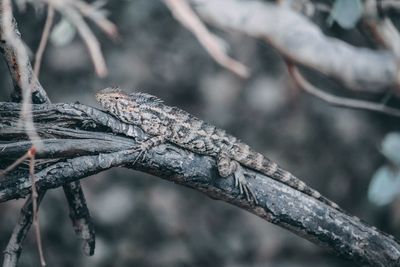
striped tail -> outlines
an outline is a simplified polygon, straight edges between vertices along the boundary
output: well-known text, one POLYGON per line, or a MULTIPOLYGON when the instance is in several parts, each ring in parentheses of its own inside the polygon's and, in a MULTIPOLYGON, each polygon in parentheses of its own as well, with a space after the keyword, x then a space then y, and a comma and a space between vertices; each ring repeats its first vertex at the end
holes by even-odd
POLYGON ((317 191, 306 185, 304 182, 297 178, 289 172, 281 168, 279 165, 265 157, 261 154, 253 150, 248 146, 242 143, 236 146, 238 149, 233 157, 237 161, 245 166, 260 172, 286 185, 306 194, 339 211, 344 212, 337 204, 324 197, 317 191))
MULTIPOLYGON (((304 193, 321 202, 350 217, 355 221, 358 221, 368 225, 368 224, 356 216, 352 215, 348 213, 342 209, 335 203, 328 199, 324 197, 317 191, 307 186, 304 182, 297 178, 289 172, 281 168, 279 165, 265 157, 261 154, 253 150, 247 145, 243 143, 237 142, 234 146, 233 152, 230 157, 235 160, 241 164, 247 167, 262 173, 267 176, 284 184, 296 190, 304 193)), ((398 242, 395 237, 391 236, 384 232, 382 232, 375 228, 379 233, 392 239, 398 242)))
MULTIPOLYGON (((276 170, 271 174, 267 174, 267 171, 262 173, 269 176, 275 180, 279 181, 312 197, 318 200, 339 211, 343 211, 336 203, 328 199, 323 196, 317 191, 305 184, 304 182, 297 178, 289 172, 280 168, 277 164, 270 161, 267 159, 265 160, 266 164, 264 166, 268 171, 268 166, 272 164, 273 165, 277 165, 276 170)), ((274 166, 271 167, 275 168, 274 166)))

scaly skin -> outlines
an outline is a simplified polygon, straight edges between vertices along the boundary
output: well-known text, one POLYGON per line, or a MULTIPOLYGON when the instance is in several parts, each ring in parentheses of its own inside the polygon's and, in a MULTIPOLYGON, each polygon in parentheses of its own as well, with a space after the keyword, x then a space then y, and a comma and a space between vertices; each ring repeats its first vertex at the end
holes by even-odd
POLYGON ((107 88, 100 91, 96 94, 96 98, 103 108, 122 121, 128 124, 133 124, 140 127, 147 133, 155 137, 144 142, 140 148, 144 151, 163 142, 168 141, 178 146, 196 153, 211 156, 217 158, 219 174, 223 177, 227 177, 233 174, 235 179, 235 183, 239 188, 242 195, 243 192, 249 201, 252 197, 257 204, 257 199, 246 180, 241 165, 251 168, 310 196, 336 209, 340 210, 337 204, 325 198, 319 193, 291 174, 280 167, 233 136, 228 134, 223 130, 203 121, 188 113, 178 108, 165 105, 161 100, 154 96, 142 93, 136 93, 128 94, 117 88, 107 88))

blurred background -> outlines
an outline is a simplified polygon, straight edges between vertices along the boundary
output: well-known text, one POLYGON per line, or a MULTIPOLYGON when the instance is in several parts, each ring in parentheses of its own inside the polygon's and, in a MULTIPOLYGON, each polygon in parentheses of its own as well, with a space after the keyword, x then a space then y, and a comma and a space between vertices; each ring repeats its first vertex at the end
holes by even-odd
MULTIPOLYGON (((388 191, 400 177, 382 174, 388 161, 382 145, 386 140, 389 153, 393 143, 398 145, 399 120, 376 113, 334 107, 298 89, 291 80, 281 56, 266 43, 235 32, 223 32, 212 28, 230 44, 232 56, 250 67, 251 75, 250 79, 241 79, 215 63, 191 33, 172 17, 170 12, 161 1, 126 0, 109 2, 106 7, 110 12, 110 18, 118 27, 121 39, 116 42, 111 41, 99 31, 94 30, 101 43, 110 74, 104 79, 97 78, 85 46, 73 28, 57 17, 51 40, 45 52, 40 80, 53 102, 79 102, 98 107, 93 96, 97 90, 116 84, 127 91, 147 92, 163 98, 167 104, 177 106, 235 135, 297 176, 348 211, 396 237, 400 237, 400 203, 397 190, 388 191)), ((353 266, 294 234, 268 223, 252 214, 223 202, 212 200, 198 192, 140 172, 119 168, 115 168, 82 180, 83 185, 96 229, 96 251, 94 257, 85 257, 75 236, 68 215, 68 209, 62 189, 49 191, 40 208, 40 220, 45 256, 49 266, 288 266, 353 266)), ((17 20, 24 40, 33 51, 38 47, 46 12, 37 13, 29 5, 24 13, 17 13, 17 20)), ((24 200, 4 202, 0 206, 0 249, 5 248, 24 200)), ((356 31, 343 29, 335 22, 328 24, 322 14, 313 18, 323 29, 325 33, 359 46, 369 46, 356 31)), ((39 266, 39 262, 33 230, 25 242, 19 266, 39 266)), ((0 61, 0 101, 9 101, 12 85, 5 62, 0 61)), ((345 91, 339 83, 322 77, 318 73, 307 71, 307 76, 319 86, 340 92, 345 91)))

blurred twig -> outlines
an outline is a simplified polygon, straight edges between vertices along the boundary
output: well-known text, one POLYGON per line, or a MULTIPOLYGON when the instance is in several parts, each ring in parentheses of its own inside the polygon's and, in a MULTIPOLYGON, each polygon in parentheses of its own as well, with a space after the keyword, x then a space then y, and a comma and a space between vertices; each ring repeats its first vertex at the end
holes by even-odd
POLYGON ((289 72, 290 75, 298 86, 307 92, 331 104, 344 107, 357 109, 361 109, 373 111, 382 113, 393 116, 400 117, 400 110, 398 109, 386 106, 385 103, 377 103, 373 102, 347 98, 341 97, 336 96, 328 93, 316 87, 306 80, 303 75, 299 72, 298 68, 292 63, 287 63, 289 72))
POLYGON ((57 10, 65 16, 75 27, 79 33, 82 39, 85 43, 87 47, 97 74, 100 77, 105 77, 108 71, 105 62, 104 57, 101 51, 100 44, 95 36, 91 30, 77 10, 69 6, 63 5, 61 6, 54 6, 57 10))
POLYGON ((80 12, 84 16, 89 18, 112 39, 117 39, 119 35, 118 30, 115 24, 108 20, 106 16, 105 15, 106 11, 99 9, 107 2, 103 1, 97 1, 91 4, 89 4, 83 1, 72 1, 71 4, 75 6, 80 12))
POLYGON ((248 68, 241 63, 233 59, 227 55, 227 52, 222 39, 213 34, 209 32, 207 28, 193 11, 188 4, 186 0, 164 0, 164 2, 168 7, 171 11, 176 19, 183 25, 192 32, 214 60, 227 69, 240 76, 244 78, 248 77, 249 73, 248 68))
POLYGON ((106 34, 113 38, 118 37, 116 26, 106 18, 102 12, 97 8, 79 0, 62 1, 56 0, 42 0, 59 12, 74 25, 87 47, 93 63, 96 72, 99 77, 105 77, 108 71, 106 65, 100 46, 100 44, 90 28, 84 20, 83 15, 94 21, 106 34))
MULTIPOLYGON (((30 88, 32 92, 32 102, 37 104, 44 103, 49 103, 49 99, 45 91, 33 73, 32 67, 30 62, 28 58, 25 58, 26 61, 20 63, 21 59, 18 59, 18 53, 15 48, 9 41, 5 36, 3 27, 0 27, 0 50, 6 62, 12 78, 14 86, 13 99, 15 101, 21 101, 23 88, 21 82, 21 70, 27 73, 30 84, 30 88)), ((12 25, 12 29, 15 33, 14 37, 15 36, 20 40, 20 34, 17 27, 15 20, 14 19, 12 25)), ((0 15, 1 21, 3 17, 1 8, 0 11, 0 15)), ((22 43, 21 39, 18 43, 22 43)))
POLYGON ((19 158, 17 159, 5 169, 4 170, 0 170, 0 179, 8 173, 15 169, 17 167, 23 162, 30 157, 27 151, 26 153, 19 158))
POLYGON ((48 39, 51 27, 53 23, 54 15, 54 10, 49 4, 47 11, 47 15, 40 42, 38 49, 35 56, 34 73, 38 78, 39 76, 42 58, 48 39))
POLYGON ((40 227, 38 213, 38 193, 36 188, 35 173, 35 159, 36 151, 33 145, 29 150, 28 152, 29 160, 29 174, 31 178, 31 195, 32 201, 33 219, 33 223, 35 228, 35 232, 39 256, 40 258, 41 266, 46 266, 46 263, 44 257, 43 251, 40 231, 40 227))
MULTIPOLYGON (((377 5, 379 5, 383 12, 393 11, 400 12, 400 2, 397 0, 373 0, 374 3, 375 1, 377 5)), ((368 0, 370 1, 372 0, 368 0)))

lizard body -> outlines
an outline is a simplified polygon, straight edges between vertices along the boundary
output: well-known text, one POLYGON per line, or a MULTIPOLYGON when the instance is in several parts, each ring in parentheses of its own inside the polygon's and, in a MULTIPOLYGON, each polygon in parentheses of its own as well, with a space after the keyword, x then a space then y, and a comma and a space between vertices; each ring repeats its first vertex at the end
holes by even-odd
POLYGON ((253 150, 249 146, 223 130, 203 121, 188 113, 176 107, 166 106, 158 97, 143 93, 136 93, 128 94, 117 88, 107 88, 100 91, 96 94, 97 101, 110 113, 125 123, 139 126, 144 131, 154 137, 146 141, 142 149, 144 150, 167 141, 196 153, 211 156, 217 159, 218 171, 222 177, 227 177, 233 174, 235 180, 235 184, 239 187, 241 194, 245 194, 249 201, 252 197, 257 204, 257 199, 247 182, 241 165, 262 173, 270 177, 310 196, 336 209, 340 210, 338 205, 322 196, 320 193, 309 187, 302 181, 283 169, 279 166, 261 154, 253 150))

